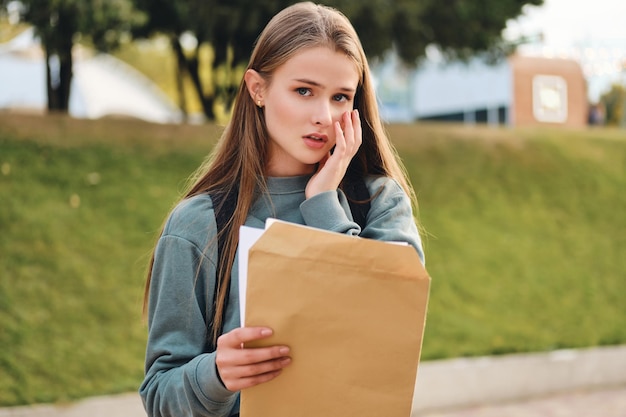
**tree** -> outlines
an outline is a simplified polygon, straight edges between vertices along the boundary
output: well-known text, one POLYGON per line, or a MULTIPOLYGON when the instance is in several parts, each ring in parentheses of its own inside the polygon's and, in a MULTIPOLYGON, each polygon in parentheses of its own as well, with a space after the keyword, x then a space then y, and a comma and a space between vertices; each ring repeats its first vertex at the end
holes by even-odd
MULTIPOLYGON (((133 9, 131 0, 21 0, 21 19, 33 25, 44 49, 46 62, 46 80, 49 111, 68 112, 73 63, 72 50, 77 40, 90 41, 97 50, 105 51, 117 47, 122 36, 129 31, 132 25, 143 23, 143 16, 133 9)), ((6 7, 11 0, 0 0, 0 6, 6 7)))
MULTIPOLYGON (((228 107, 238 83, 238 77, 228 77, 219 81, 215 75, 219 69, 228 74, 246 63, 254 41, 264 26, 274 14, 295 1, 281 0, 135 0, 136 7, 147 14, 148 19, 142 29, 135 32, 136 36, 147 37, 155 33, 167 33, 178 62, 178 81, 180 96, 183 97, 182 78, 186 76, 190 78, 207 119, 215 119, 214 107, 217 101, 228 107), (181 42, 182 34, 191 34, 198 41, 192 50, 185 50, 181 42), (202 62, 202 50, 208 43, 213 51, 211 62, 202 62), (203 65, 212 76, 208 83, 202 76, 203 65)), ((327 0, 326 4, 336 7, 349 17, 360 36, 368 57, 378 57, 394 47, 404 62, 413 65, 423 56, 428 45, 437 45, 448 58, 466 58, 477 52, 486 51, 502 55, 510 51, 502 42, 501 35, 508 19, 517 17, 525 4, 540 5, 544 0, 452 0, 444 2, 433 0, 327 0)))
POLYGON ((609 90, 600 96, 600 101, 604 106, 606 113, 605 121, 607 125, 620 126, 626 126, 626 89, 623 85, 617 84, 613 84, 609 90))
POLYGON ((184 100, 183 77, 189 77, 206 118, 212 121, 215 117, 215 106, 217 102, 229 109, 238 81, 233 69, 247 61, 251 52, 253 43, 262 28, 276 12, 286 6, 289 2, 282 0, 259 1, 251 0, 178 0, 174 2, 166 0, 135 0, 136 7, 146 13, 148 17, 145 25, 134 32, 136 37, 149 37, 158 33, 168 36, 174 54, 177 60, 177 84, 179 92, 180 105, 184 112, 184 100), (195 46, 185 49, 182 40, 185 36, 195 39, 195 46), (211 46, 212 56, 208 58, 203 53, 207 45, 211 46), (223 73, 223 78, 218 80, 217 73, 223 73))

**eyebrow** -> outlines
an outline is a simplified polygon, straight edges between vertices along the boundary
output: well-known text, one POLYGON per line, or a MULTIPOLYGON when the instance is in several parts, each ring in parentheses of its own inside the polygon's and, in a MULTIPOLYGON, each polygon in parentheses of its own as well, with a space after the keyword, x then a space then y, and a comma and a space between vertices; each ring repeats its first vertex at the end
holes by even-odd
MULTIPOLYGON (((295 81, 311 85, 317 87, 324 87, 323 85, 315 81, 310 80, 306 79, 294 79, 294 81, 295 81)), ((339 87, 339 90, 347 92, 354 93, 356 90, 352 88, 346 87, 339 87)))

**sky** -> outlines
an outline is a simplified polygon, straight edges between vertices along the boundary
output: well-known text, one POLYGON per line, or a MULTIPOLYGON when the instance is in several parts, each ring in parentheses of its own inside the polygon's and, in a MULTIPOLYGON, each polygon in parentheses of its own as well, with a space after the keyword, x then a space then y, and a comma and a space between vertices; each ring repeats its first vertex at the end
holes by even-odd
POLYGON ((523 14, 515 20, 509 21, 503 35, 506 39, 513 40, 525 35, 532 40, 518 48, 519 53, 526 55, 568 58, 577 60, 581 65, 587 79, 589 97, 591 101, 597 101, 602 93, 608 90, 613 83, 626 84, 626 0, 545 0, 542 6, 525 6, 523 14))

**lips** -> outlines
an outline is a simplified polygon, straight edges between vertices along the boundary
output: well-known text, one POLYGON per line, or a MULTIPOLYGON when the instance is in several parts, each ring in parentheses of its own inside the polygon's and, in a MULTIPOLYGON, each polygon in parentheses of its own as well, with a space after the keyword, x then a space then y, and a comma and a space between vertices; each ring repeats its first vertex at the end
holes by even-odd
POLYGON ((315 150, 322 149, 328 141, 328 137, 323 134, 314 133, 303 136, 304 143, 310 148, 315 150))
POLYGON ((328 141, 328 137, 326 135, 322 134, 311 134, 304 136, 305 139, 309 139, 320 142, 325 143, 328 141))

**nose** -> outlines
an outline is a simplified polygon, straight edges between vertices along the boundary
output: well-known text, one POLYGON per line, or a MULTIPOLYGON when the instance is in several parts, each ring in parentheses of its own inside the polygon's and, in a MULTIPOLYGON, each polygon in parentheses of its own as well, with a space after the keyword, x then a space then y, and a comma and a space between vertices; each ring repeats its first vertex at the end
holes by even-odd
POLYGON ((313 112, 312 119, 313 123, 317 125, 326 126, 332 125, 333 120, 333 116, 332 109, 329 103, 324 100, 319 100, 316 104, 315 108, 313 112))

